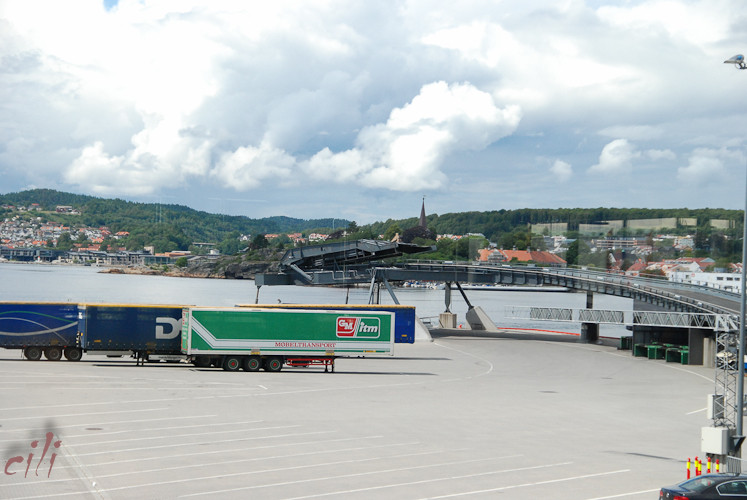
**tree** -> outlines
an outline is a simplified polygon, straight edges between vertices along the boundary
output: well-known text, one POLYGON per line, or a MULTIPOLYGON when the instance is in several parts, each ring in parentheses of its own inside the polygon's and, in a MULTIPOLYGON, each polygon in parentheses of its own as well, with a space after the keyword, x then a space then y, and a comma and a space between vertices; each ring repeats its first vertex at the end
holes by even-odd
POLYGON ((384 239, 388 241, 391 241, 397 234, 401 234, 402 232, 399 225, 395 223, 388 226, 384 233, 384 239))
POLYGON ((347 232, 350 234, 353 234, 359 231, 359 229, 357 224, 355 221, 351 221, 348 226, 347 228, 347 232))
POLYGON ((580 239, 577 239, 569 244, 565 259, 568 265, 578 265, 589 264, 588 259, 590 252, 590 248, 585 242, 580 239))
POLYGON ((250 248, 254 250, 259 249, 266 248, 270 245, 264 234, 257 234, 252 240, 250 248))
POLYGON ((63 232, 60 236, 57 241, 56 249, 64 251, 70 251, 73 247, 73 242, 68 232, 63 232))
POLYGON ((183 268, 187 267, 188 263, 188 261, 186 256, 182 256, 178 258, 177 258, 175 262, 175 266, 179 268, 183 268))

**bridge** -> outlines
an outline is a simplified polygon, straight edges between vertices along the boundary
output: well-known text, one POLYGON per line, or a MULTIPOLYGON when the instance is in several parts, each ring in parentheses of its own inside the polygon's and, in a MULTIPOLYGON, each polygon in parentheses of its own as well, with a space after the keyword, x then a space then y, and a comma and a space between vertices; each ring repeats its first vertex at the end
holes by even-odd
POLYGON ((644 343, 676 337, 676 343, 688 345, 691 349, 690 363, 713 363, 716 370, 716 392, 720 397, 714 398, 713 425, 734 429, 737 415, 736 402, 740 294, 696 285, 670 282, 662 279, 649 279, 595 270, 552 267, 545 268, 528 265, 411 261, 398 263, 391 261, 405 255, 432 250, 428 247, 370 240, 351 241, 290 250, 282 259, 279 273, 256 275, 257 297, 263 285, 304 285, 345 286, 370 283, 369 302, 377 302, 381 285, 386 287, 395 303, 399 303, 391 282, 420 281, 445 282, 446 306, 448 313, 453 283, 463 296, 469 308, 467 319, 472 329, 484 329, 487 319, 480 316, 478 307, 473 307, 460 284, 562 287, 587 294, 587 307, 576 311, 559 308, 528 308, 508 312, 518 318, 524 315, 527 319, 582 322, 582 340, 593 343, 598 337, 598 324, 605 323, 633 325, 633 343, 644 343), (611 295, 633 299, 636 312, 593 310, 594 293, 611 295))
POLYGON ((357 240, 357 241, 298 248, 286 252, 279 266, 280 272, 260 274, 256 276, 256 285, 302 285, 343 286, 366 283, 386 285, 393 282, 424 281, 470 284, 524 286, 545 286, 564 287, 575 291, 606 294, 630 298, 666 311, 696 313, 737 314, 739 310, 739 294, 696 285, 670 282, 666 280, 640 278, 594 270, 513 265, 488 265, 480 263, 431 262, 423 261, 392 263, 383 260, 430 250, 426 247, 374 240, 357 240))

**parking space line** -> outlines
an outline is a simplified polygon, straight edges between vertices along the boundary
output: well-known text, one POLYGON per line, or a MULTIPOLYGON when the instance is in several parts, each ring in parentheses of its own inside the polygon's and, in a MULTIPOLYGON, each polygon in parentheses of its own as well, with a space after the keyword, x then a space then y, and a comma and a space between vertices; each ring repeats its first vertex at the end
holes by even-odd
POLYGON ((259 436, 243 438, 238 438, 223 440, 215 440, 192 443, 176 443, 158 446, 151 446, 132 448, 121 450, 110 450, 99 452, 94 452, 79 454, 76 456, 91 456, 112 453, 123 453, 127 452, 151 450, 166 448, 171 448, 187 446, 192 446, 216 444, 229 442, 233 443, 237 442, 285 437, 291 437, 309 435, 331 434, 337 431, 313 431, 304 433, 290 434, 282 434, 266 436, 259 436))
MULTIPOLYGON (((357 473, 282 482, 276 483, 250 486, 181 495, 180 498, 209 495, 255 489, 321 481, 326 481, 371 475, 406 471, 455 465, 460 465, 482 461, 515 458, 522 455, 501 457, 494 457, 414 466, 383 470, 369 471, 357 473)), ((572 464, 571 461, 562 463, 520 468, 507 469, 457 476, 443 477, 431 479, 372 487, 319 494, 297 497, 288 500, 295 500, 353 493, 409 485, 476 477, 488 475, 566 465, 572 464)), ((242 475, 242 473, 226 475, 242 475)))
MULTIPOLYGON (((126 424, 135 423, 152 422, 168 420, 193 419, 218 417, 218 415, 199 415, 195 416, 179 416, 150 419, 128 420, 124 421, 100 422, 67 425, 68 428, 77 427, 81 427, 101 425, 126 424)), ((0 433, 17 432, 28 432, 41 431, 45 432, 50 429, 46 427, 39 427, 35 428, 14 429, 8 428, 0 429, 0 433)))
MULTIPOLYGON (((167 467, 158 469, 150 469, 146 471, 131 471, 101 475, 95 475, 95 479, 99 481, 104 478, 112 478, 136 474, 155 473, 199 467, 216 466, 282 458, 294 458, 319 455, 325 453, 334 453, 354 451, 367 451, 379 448, 390 448, 396 446, 412 446, 420 443, 404 443, 395 445, 387 444, 346 448, 335 450, 320 451, 316 450, 311 452, 296 453, 266 457, 255 457, 244 459, 234 459, 215 462, 207 462, 184 466, 167 467)), ((285 467, 278 467, 270 469, 256 470, 247 473, 256 474, 325 466, 356 462, 360 462, 419 456, 444 452, 441 449, 432 451, 375 457, 352 460, 347 459, 338 461, 285 467)), ((46 480, 45 484, 65 483, 79 480, 72 478, 46 480)), ((56 467, 56 470, 78 468, 79 465, 56 467)), ((0 489, 17 485, 11 484, 0 484, 0 489)), ((241 448, 233 451, 243 451, 249 448, 241 448)), ((161 459, 164 457, 154 457, 154 459, 161 459)), ((221 454, 227 451, 222 449, 221 454)))
MULTIPOLYGON (((97 441, 89 443, 79 443, 75 444, 76 448, 86 446, 94 446, 119 443, 123 442, 150 441, 161 439, 171 439, 185 437, 190 437, 231 433, 260 431, 267 430, 288 429, 301 427, 300 423, 293 425, 275 426, 240 429, 235 428, 222 431, 206 432, 183 434, 169 434, 161 436, 151 437, 128 438, 106 441, 97 441)), ((171 430, 168 427, 162 430, 171 430)))
POLYGON ((501 487, 479 490, 468 491, 452 494, 433 497, 428 497, 428 500, 433 500, 463 496, 495 492, 528 487, 557 483, 604 476, 626 472, 630 472, 630 469, 622 469, 624 470, 611 471, 599 473, 568 477, 522 484, 501 487))
MULTIPOLYGON (((241 474, 258 474, 287 471, 291 471, 319 467, 324 467, 345 464, 369 462, 379 460, 386 460, 400 458, 415 457, 442 453, 442 450, 433 450, 435 451, 413 452, 404 454, 373 457, 369 457, 358 459, 347 459, 327 462, 313 463, 306 463, 301 465, 280 467, 248 471, 241 474)), ((163 472, 171 470, 179 470, 198 467, 201 468, 209 466, 219 466, 227 464, 235 464, 263 460, 267 460, 267 458, 257 457, 247 459, 229 460, 217 462, 205 463, 179 467, 173 467, 148 470, 147 473, 159 472, 163 472)), ((96 476, 98 479, 130 475, 136 473, 134 472, 126 472, 120 473, 96 476)), ((314 452, 309 452, 300 454, 286 455, 282 458, 291 458, 319 454, 314 452)), ((370 450, 372 447, 361 447, 359 448, 353 448, 340 451, 370 450)), ((144 474, 144 472, 137 472, 137 474, 144 474)))
POLYGON ((645 490, 625 493, 608 496, 591 498, 586 500, 605 500, 617 498, 622 498, 630 496, 659 492, 660 488, 645 490))
MULTIPOLYGON (((254 420, 252 421, 216 423, 211 423, 190 425, 178 426, 170 426, 147 428, 138 428, 137 432, 163 431, 168 430, 195 428, 208 427, 217 427, 229 425, 245 425, 262 423, 264 420, 254 420)), ((64 439, 72 439, 84 437, 93 437, 97 438, 103 436, 129 433, 132 434, 132 429, 125 429, 121 430, 108 432, 97 432, 94 434, 89 433, 83 434, 64 434, 64 439)), ((9 441, 7 440, 0 440, 0 442, 9 441)))
MULTIPOLYGON (((161 408, 152 408, 140 409, 126 410, 103 412, 80 413, 49 416, 37 416, 34 418, 49 420, 51 420, 68 417, 81 417, 91 415, 119 414, 126 413, 145 412, 156 411, 169 410, 168 406, 161 408)), ((21 420, 29 420, 29 416, 22 417, 13 417, 9 418, 3 417, 2 421, 21 420)))
MULTIPOLYGON (((327 444, 336 442, 357 441, 368 439, 380 439, 385 436, 371 436, 331 439, 324 439, 324 441, 306 441, 287 443, 277 443, 266 445, 248 447, 244 446, 238 448, 224 449, 209 451, 201 451, 199 456, 221 453, 227 453, 245 451, 249 451, 292 446, 301 446, 327 444)), ((196 454, 192 451, 188 453, 184 453, 146 457, 132 459, 100 462, 101 463, 88 463, 88 467, 106 466, 136 462, 142 462, 154 460, 160 460, 187 457, 192 457, 196 454)), ((377 445, 370 446, 373 448, 384 446, 401 446, 398 442, 397 444, 377 445)), ((311 453, 317 453, 336 452, 336 450, 332 449, 327 451, 316 451, 311 453)), ((421 443, 415 442, 413 443, 404 443, 401 445, 416 445, 421 443)), ((282 458, 283 456, 271 457, 270 458, 282 458)), ((59 468, 68 468, 64 465, 59 468)))

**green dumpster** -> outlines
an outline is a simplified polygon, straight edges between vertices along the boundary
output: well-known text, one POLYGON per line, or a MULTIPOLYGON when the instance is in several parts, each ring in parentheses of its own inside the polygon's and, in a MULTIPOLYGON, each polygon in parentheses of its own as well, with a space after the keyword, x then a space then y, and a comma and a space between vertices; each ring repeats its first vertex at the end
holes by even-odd
POLYGON ((666 348, 665 359, 666 362, 674 362, 681 363, 682 350, 678 347, 671 347, 667 349, 666 348))
POLYGON ((684 365, 688 365, 689 363, 689 350, 687 346, 686 346, 682 348, 681 353, 681 358, 680 363, 684 365))
POLYGON ((655 344, 657 345, 647 345, 647 351, 648 359, 664 359, 665 353, 666 348, 662 345, 655 344))
POLYGON ((620 338, 620 349, 623 350, 628 350, 632 348, 632 336, 623 336, 621 337, 620 338))
POLYGON ((633 347, 633 355, 637 357, 643 357, 647 356, 647 348, 645 344, 635 344, 633 347))

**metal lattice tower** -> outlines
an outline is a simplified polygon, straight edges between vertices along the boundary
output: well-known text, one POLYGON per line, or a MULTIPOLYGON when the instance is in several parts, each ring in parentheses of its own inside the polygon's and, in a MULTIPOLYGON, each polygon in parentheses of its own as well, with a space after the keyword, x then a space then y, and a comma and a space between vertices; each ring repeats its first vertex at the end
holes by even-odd
POLYGON ((739 332, 734 330, 728 331, 716 331, 715 391, 716 397, 713 410, 713 424, 717 427, 723 426, 732 429, 736 429, 736 422, 738 413, 737 408, 738 353, 739 332))

